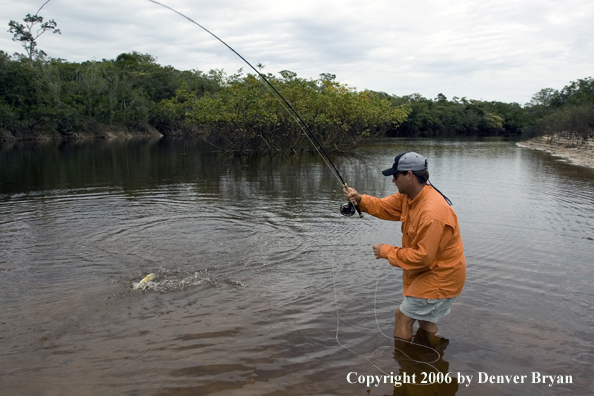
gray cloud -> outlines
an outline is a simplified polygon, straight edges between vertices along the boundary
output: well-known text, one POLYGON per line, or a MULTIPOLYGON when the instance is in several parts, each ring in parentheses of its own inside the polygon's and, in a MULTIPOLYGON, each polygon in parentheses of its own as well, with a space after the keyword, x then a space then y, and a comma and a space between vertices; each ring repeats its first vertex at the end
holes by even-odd
MULTIPOLYGON (((336 74, 338 80, 360 89, 371 89, 401 95, 418 92, 427 97, 434 97, 441 92, 448 96, 526 103, 536 91, 546 87, 560 88, 570 81, 593 75, 594 47, 592 43, 594 6, 589 0, 419 0, 415 2, 400 0, 376 0, 368 3, 352 0, 251 1, 227 0, 216 1, 162 0, 168 5, 184 13, 219 36, 254 64, 261 62, 267 65, 265 71, 293 70, 301 77, 314 78, 325 72, 336 74)), ((152 54, 161 63, 183 69, 195 68, 206 71, 215 67, 232 73, 245 65, 231 52, 207 34, 181 17, 146 0, 100 0, 94 1, 54 0, 40 13, 47 19, 56 19, 63 35, 42 36, 39 46, 51 56, 76 61, 116 57, 120 53, 134 50, 152 54)), ((0 23, 7 27, 8 19, 20 20, 28 12, 34 13, 43 2, 0 0, 0 23)), ((0 49, 10 53, 21 50, 18 44, 11 42, 9 32, 0 35, 0 49)))

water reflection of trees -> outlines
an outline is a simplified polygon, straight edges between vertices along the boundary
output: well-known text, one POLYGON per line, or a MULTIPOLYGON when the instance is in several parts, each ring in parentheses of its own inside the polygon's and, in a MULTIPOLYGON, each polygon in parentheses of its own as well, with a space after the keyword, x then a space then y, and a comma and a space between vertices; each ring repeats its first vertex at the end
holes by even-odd
MULTIPOLYGON (((137 195, 139 191, 155 189, 175 191, 174 186, 185 185, 195 193, 238 199, 266 199, 341 200, 341 185, 319 155, 312 151, 292 154, 235 157, 210 151, 200 141, 190 140, 161 139, 153 141, 108 141, 73 143, 23 143, 4 145, 0 148, 0 193, 7 194, 49 190, 67 190, 120 187, 125 194, 137 195)), ((467 166, 474 161, 495 170, 504 156, 506 160, 528 162, 529 168, 523 167, 529 175, 540 164, 533 163, 535 154, 522 152, 520 156, 505 143, 461 140, 415 139, 382 139, 357 151, 356 155, 330 155, 345 181, 360 192, 381 196, 393 193, 395 188, 388 178, 383 177, 379 171, 390 166, 398 153, 411 150, 421 153, 429 159, 431 179, 452 200, 469 183, 477 183, 482 176, 481 167, 467 166)), ((546 167, 551 172, 558 172, 560 176, 566 176, 567 166, 546 167)), ((584 177, 589 179, 589 174, 580 168, 572 172, 585 172, 584 177)))

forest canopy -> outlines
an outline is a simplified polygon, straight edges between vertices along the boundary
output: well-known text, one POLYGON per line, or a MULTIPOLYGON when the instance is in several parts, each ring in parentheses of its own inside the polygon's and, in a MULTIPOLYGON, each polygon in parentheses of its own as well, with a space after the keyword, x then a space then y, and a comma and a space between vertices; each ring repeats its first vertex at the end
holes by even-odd
MULTIPOLYGON (((35 139, 41 137, 61 139, 74 139, 83 136, 105 136, 106 131, 123 130, 143 133, 158 132, 166 136, 188 136, 199 137, 218 149, 238 151, 259 151, 312 149, 297 122, 257 75, 240 71, 229 76, 222 70, 201 71, 197 70, 181 71, 169 66, 160 66, 152 55, 135 52, 121 54, 114 59, 78 63, 44 57, 11 56, 0 50, 0 139, 35 139)), ((365 90, 359 91, 337 81, 334 74, 322 73, 318 79, 304 79, 285 69, 274 75, 270 73, 264 74, 292 105, 326 148, 346 151, 378 136, 445 137, 482 135, 487 136, 528 137, 562 132, 578 140, 592 137, 594 126, 594 80, 590 77, 572 82, 560 90, 546 88, 535 94, 530 102, 523 106, 517 103, 491 102, 454 97, 450 100, 440 92, 433 100, 417 94, 398 96, 365 90)))

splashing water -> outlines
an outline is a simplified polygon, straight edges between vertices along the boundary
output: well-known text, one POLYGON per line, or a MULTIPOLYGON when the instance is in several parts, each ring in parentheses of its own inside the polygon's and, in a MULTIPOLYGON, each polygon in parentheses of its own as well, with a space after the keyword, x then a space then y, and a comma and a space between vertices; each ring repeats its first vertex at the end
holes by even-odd
MULTIPOLYGON (((192 272, 179 269, 172 269, 160 268, 150 275, 155 275, 148 280, 144 281, 148 276, 140 282, 132 284, 134 290, 149 292, 167 293, 179 291, 184 291, 202 285, 209 285, 215 287, 221 287, 221 282, 208 272, 208 269, 201 270, 192 272)), ((231 287, 242 287, 244 283, 228 278, 222 281, 231 287)))

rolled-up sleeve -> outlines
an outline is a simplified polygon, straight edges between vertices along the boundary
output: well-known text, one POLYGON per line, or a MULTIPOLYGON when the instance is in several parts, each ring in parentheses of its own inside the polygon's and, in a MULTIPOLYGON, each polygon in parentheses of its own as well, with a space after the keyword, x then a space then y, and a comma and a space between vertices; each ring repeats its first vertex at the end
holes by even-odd
POLYGON ((463 288, 466 276, 466 265, 457 217, 449 205, 444 201, 442 196, 430 186, 425 186, 412 201, 405 195, 398 193, 381 199, 362 195, 361 208, 374 216, 382 219, 402 222, 402 247, 383 244, 378 257, 387 259, 392 266, 403 268, 403 295, 424 298, 449 298, 459 295, 463 288))
POLYGON ((399 247, 387 245, 383 246, 380 252, 380 257, 388 259, 389 263, 394 266, 402 268, 406 270, 419 271, 429 270, 431 266, 436 260, 436 255, 446 226, 438 220, 433 219, 422 223, 418 229, 417 233, 409 247, 399 247))
POLYGON ((359 205, 360 209, 375 217, 385 220, 400 221, 403 198, 401 194, 395 194, 383 198, 379 198, 367 195, 361 195, 361 201, 359 205))

